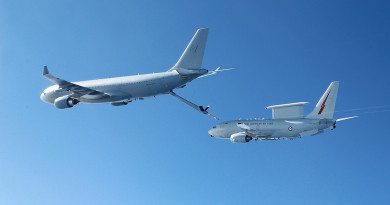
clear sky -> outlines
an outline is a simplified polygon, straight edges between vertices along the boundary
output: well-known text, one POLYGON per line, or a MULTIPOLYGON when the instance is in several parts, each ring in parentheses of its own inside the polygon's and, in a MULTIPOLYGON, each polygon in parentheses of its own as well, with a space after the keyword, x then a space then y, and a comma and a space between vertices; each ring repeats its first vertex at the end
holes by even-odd
POLYGON ((390 1, 277 1, 212 1, 208 0, 188 1, 106 1, 0 0, 0 204, 28 204, 32 205, 73 204, 354 204, 388 204, 390 197, 390 143, 389 112, 382 112, 390 109, 389 75, 390 59, 390 1), (109 104, 91 105, 78 105, 71 109, 60 110, 39 100, 40 93, 52 83, 41 76, 43 65, 47 64, 52 73, 70 81, 94 79, 165 71, 173 66, 197 29, 208 26, 210 30, 203 66, 208 69, 233 67, 238 69, 194 81, 177 93, 201 105, 212 105, 210 112, 223 120, 271 117, 271 111, 263 109, 270 105, 306 101, 311 103, 304 108, 306 113, 310 112, 331 81, 341 81, 335 117, 344 117, 360 114, 360 118, 341 122, 336 129, 320 135, 289 141, 252 142, 247 144, 233 144, 228 140, 210 138, 207 132, 217 121, 194 110, 170 95, 133 102, 124 107, 113 107, 109 104), (360 109, 374 106, 385 106, 380 109, 360 109))

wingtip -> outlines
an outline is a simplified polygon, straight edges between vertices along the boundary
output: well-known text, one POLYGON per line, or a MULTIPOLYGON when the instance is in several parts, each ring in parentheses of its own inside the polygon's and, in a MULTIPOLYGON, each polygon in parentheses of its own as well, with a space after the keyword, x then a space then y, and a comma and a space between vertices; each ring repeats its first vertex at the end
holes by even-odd
POLYGON ((43 74, 41 75, 45 75, 49 73, 47 66, 45 65, 43 70, 43 74))
POLYGON ((199 28, 198 30, 197 28, 197 33, 206 33, 206 35, 209 31, 209 28, 199 28))

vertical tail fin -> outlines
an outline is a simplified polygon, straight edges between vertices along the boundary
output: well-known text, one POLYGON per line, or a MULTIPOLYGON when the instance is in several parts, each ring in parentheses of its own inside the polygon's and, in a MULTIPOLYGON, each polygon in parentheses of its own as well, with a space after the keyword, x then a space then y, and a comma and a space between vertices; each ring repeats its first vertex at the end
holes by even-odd
POLYGON ((194 70, 201 69, 202 62, 206 45, 208 34, 209 29, 207 28, 202 28, 197 30, 191 41, 188 45, 178 61, 169 71, 175 70, 179 68, 186 69, 194 70))
POLYGON ((339 82, 337 81, 333 81, 329 86, 321 98, 316 105, 316 106, 313 111, 309 114, 308 114, 306 118, 317 119, 333 119, 333 115, 334 113, 337 95, 338 94, 339 82))

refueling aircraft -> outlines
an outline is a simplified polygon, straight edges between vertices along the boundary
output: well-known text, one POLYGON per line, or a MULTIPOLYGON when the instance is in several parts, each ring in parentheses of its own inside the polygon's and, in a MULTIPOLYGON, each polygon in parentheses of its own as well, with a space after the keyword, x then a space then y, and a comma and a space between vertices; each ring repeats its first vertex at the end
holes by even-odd
POLYGON ((339 86, 339 82, 333 81, 329 86, 316 105, 313 111, 304 118, 304 105, 309 103, 307 102, 301 102, 277 105, 270 106, 265 109, 272 109, 272 119, 237 120, 223 122, 216 125, 208 132, 211 137, 226 139, 230 139, 231 143, 247 143, 254 139, 255 140, 269 140, 290 139, 299 138, 305 136, 312 136, 323 133, 325 129, 329 128, 332 130, 336 128, 336 124, 337 122, 358 117, 355 116, 337 119, 333 118, 339 86))
POLYGON ((60 78, 50 73, 46 65, 43 70, 43 76, 55 84, 44 90, 40 97, 42 101, 50 104, 54 104, 56 108, 61 109, 71 108, 77 104, 82 103, 88 104, 97 103, 110 103, 114 106, 123 106, 135 100, 142 100, 148 97, 153 97, 164 94, 169 94, 177 98, 193 108, 204 114, 217 118, 206 111, 210 106, 205 107, 197 105, 176 94, 173 90, 185 87, 188 83, 196 79, 212 75, 222 71, 230 70, 232 69, 220 69, 220 67, 214 70, 210 71, 201 67, 206 46, 209 28, 202 28, 197 30, 195 34, 190 42, 175 65, 165 72, 149 74, 128 76, 75 82, 70 82, 60 78))

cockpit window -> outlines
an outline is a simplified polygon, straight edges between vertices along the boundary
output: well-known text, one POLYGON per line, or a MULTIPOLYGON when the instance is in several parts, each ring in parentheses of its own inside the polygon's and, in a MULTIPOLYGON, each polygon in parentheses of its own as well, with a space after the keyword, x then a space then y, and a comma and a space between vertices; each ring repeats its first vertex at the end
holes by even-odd
POLYGON ((212 127, 215 128, 216 128, 216 126, 212 127))

